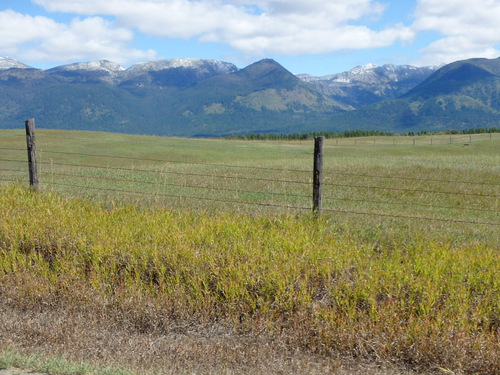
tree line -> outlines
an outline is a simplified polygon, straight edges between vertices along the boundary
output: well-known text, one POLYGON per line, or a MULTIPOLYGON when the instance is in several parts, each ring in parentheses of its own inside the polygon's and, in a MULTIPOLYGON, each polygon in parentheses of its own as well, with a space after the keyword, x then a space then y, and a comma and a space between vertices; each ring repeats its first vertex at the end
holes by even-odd
POLYGON ((415 134, 414 132, 399 133, 391 132, 360 130, 347 130, 343 132, 317 132, 299 133, 285 134, 263 133, 253 133, 237 135, 234 135, 223 137, 228 139, 243 140, 309 140, 319 136, 323 136, 327 139, 364 137, 377 136, 411 136, 434 135, 472 134, 495 133, 500 133, 500 128, 474 128, 463 130, 449 130, 437 132, 429 131, 421 131, 415 134))

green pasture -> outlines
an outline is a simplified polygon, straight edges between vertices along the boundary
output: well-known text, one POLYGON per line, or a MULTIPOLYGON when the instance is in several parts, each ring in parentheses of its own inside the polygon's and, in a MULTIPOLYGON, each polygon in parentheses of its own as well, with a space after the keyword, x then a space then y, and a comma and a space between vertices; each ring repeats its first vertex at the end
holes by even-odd
MULTIPOLYGON (((256 214, 279 213, 310 214, 312 206, 312 185, 313 141, 254 141, 171 138, 74 131, 42 130, 36 132, 40 187, 41 191, 56 191, 69 196, 85 197, 113 204, 129 203, 186 210, 228 211, 256 214)), ((349 229, 361 230, 370 234, 381 232, 423 232, 433 235, 497 242, 499 230, 500 164, 500 135, 479 134, 475 135, 449 135, 346 138, 325 140, 324 155, 323 216, 349 229)), ((28 185, 24 130, 0 130, 0 180, 28 185)))

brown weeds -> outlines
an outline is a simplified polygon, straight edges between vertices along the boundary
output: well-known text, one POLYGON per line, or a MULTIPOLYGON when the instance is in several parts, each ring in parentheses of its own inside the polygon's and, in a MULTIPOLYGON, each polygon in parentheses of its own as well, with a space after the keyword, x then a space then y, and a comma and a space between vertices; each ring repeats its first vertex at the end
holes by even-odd
POLYGON ((33 194, 23 189, 11 188, 0 192, 0 203, 5 209, 0 226, 0 349, 35 350, 72 359, 89 359, 98 364, 123 365, 138 372, 230 374, 235 373, 342 373, 357 363, 357 371, 362 371, 366 362, 390 372, 390 366, 426 373, 447 369, 457 374, 500 374, 498 318, 500 289, 497 275, 500 271, 497 247, 476 244, 451 244, 445 239, 439 242, 424 238, 394 238, 389 248, 378 237, 371 242, 349 234, 340 235, 326 222, 284 216, 260 217, 229 214, 211 215, 141 210, 131 207, 117 207, 110 211, 98 204, 61 198, 56 195, 33 194))

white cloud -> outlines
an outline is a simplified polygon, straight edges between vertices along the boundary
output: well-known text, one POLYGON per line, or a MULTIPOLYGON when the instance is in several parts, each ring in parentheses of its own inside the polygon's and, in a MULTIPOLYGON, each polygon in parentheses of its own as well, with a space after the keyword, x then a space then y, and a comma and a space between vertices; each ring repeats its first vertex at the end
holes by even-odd
POLYGON ((494 47, 500 44, 499 22, 500 16, 500 3, 496 0, 477 0, 473 1, 465 0, 444 1, 440 0, 419 0, 415 16, 415 21, 413 28, 416 32, 425 31, 433 31, 439 33, 441 38, 421 50, 421 63, 440 62, 448 62, 475 57, 495 58, 500 55, 500 51, 494 47))
POLYGON ((58 23, 49 18, 40 16, 35 17, 18 13, 11 10, 0 11, 0 50, 2 55, 13 55, 28 61, 62 61, 71 62, 84 59, 107 59, 121 63, 143 58, 154 58, 154 51, 141 51, 127 47, 133 39, 133 33, 125 28, 115 28, 112 23, 100 17, 91 17, 83 20, 76 18, 69 24, 58 23))
POLYGON ((51 12, 65 13, 75 17, 71 23, 60 23, 48 17, 25 15, 10 10, 0 11, 0 55, 13 55, 29 61, 69 61, 106 58, 123 64, 134 61, 155 59, 155 51, 133 49, 134 33, 140 32, 152 37, 196 40, 202 43, 223 43, 240 52, 248 59, 272 55, 292 56, 387 47, 396 43, 411 44, 421 32, 426 37, 435 33, 439 38, 420 51, 421 58, 412 62, 416 65, 426 65, 472 57, 499 57, 500 34, 497 29, 500 16, 500 2, 496 0, 414 0, 417 4, 412 26, 395 24, 383 19, 385 10, 398 0, 131 0, 30 0, 51 12), (375 29, 372 22, 381 19, 388 22, 384 30, 375 29))
POLYGON ((390 45, 398 41, 410 41, 414 35, 409 29, 399 26, 380 31, 375 31, 367 27, 353 24, 366 18, 370 19, 378 17, 383 13, 384 6, 373 0, 226 0, 172 0, 168 1, 158 0, 33 0, 49 11, 76 13, 91 16, 109 16, 114 17, 118 25, 138 30, 148 35, 175 38, 195 38, 202 42, 222 42, 246 54, 263 55, 277 53, 284 55, 293 55, 329 52, 348 49, 372 48, 390 45))
POLYGON ((436 62, 449 63, 455 61, 478 57, 489 58, 496 58, 500 56, 500 51, 492 46, 484 43, 478 43, 465 36, 452 36, 440 39, 421 50, 420 65, 428 65, 438 63, 436 62))
POLYGON ((151 57, 155 56, 151 52, 138 50, 127 47, 133 39, 133 34, 130 30, 123 28, 113 28, 110 22, 98 17, 91 17, 83 20, 75 19, 66 27, 62 31, 44 40, 36 50, 43 56, 45 55, 52 56, 55 54, 59 54, 64 50, 65 59, 69 61, 79 60, 86 57, 100 59, 104 58, 121 63, 146 57, 151 57))
POLYGON ((17 13, 11 10, 8 10, 0 12, 0 48, 5 49, 15 49, 19 44, 36 41, 41 41, 48 37, 56 34, 61 31, 63 27, 52 20, 44 17, 34 17, 17 13))

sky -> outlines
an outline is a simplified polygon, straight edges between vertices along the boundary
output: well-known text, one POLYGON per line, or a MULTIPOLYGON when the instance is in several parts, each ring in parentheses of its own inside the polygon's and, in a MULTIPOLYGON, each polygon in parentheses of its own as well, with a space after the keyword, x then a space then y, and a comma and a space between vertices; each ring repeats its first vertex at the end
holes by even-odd
POLYGON ((317 77, 347 71, 359 65, 407 64, 417 66, 436 65, 474 57, 500 58, 500 0, 0 0, 0 57, 11 57, 33 67, 44 69, 80 61, 111 60, 126 68, 137 62, 176 58, 196 58, 229 61, 242 68, 263 58, 272 58, 294 74, 307 73, 317 77))

